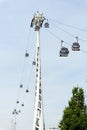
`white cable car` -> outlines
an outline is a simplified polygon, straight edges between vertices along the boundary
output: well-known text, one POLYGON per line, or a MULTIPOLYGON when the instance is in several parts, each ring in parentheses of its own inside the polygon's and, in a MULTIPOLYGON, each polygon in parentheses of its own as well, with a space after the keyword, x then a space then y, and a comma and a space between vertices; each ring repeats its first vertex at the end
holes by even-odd
POLYGON ((22 108, 24 105, 25 104, 21 104, 22 108))
POLYGON ((16 109, 13 109, 15 110, 11 113, 14 115, 14 114, 18 115, 18 113, 16 109))
POLYGON ((49 21, 45 22, 44 26, 45 28, 49 28, 49 23, 47 22, 49 21))
POLYGON ((29 54, 26 49, 25 57, 29 57, 29 54))
POLYGON ((36 65, 36 62, 34 58, 34 61, 31 63, 34 65, 36 65))
POLYGON ((26 89, 26 93, 30 92, 28 91, 30 90, 26 89))
POLYGON ((18 99, 16 103, 18 104, 19 103, 18 99))
POLYGON ((68 48, 67 48, 63 46, 62 45, 63 41, 61 41, 61 49, 59 53, 59 56, 62 57, 67 57, 69 53, 69 52, 68 48))
POLYGON ((60 57, 67 57, 69 53, 69 52, 68 48, 64 47, 62 47, 59 53, 60 57))
POLYGON ((80 51, 80 46, 78 42, 78 37, 76 37, 77 41, 73 43, 72 47, 72 51, 80 51))
POLYGON ((20 84, 20 88, 24 87, 22 86, 24 85, 20 84))

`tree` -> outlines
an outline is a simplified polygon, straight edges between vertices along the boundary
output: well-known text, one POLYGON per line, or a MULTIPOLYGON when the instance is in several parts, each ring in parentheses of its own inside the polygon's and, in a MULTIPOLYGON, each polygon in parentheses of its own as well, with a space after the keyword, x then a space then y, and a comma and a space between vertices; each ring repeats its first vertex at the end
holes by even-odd
POLYGON ((72 90, 72 95, 71 99, 68 103, 68 107, 66 107, 63 113, 63 115, 62 119, 59 124, 59 128, 62 130, 86 130, 87 126, 87 117, 86 108, 85 101, 84 92, 82 88, 74 87, 72 90))

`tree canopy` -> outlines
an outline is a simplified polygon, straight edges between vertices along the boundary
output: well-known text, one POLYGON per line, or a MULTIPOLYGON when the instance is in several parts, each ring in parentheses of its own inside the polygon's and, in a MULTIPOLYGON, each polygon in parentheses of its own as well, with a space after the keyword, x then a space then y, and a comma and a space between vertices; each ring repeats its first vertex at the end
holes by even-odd
POLYGON ((82 88, 74 87, 72 90, 72 96, 70 100, 69 102, 68 100, 68 106, 64 109, 63 114, 62 120, 61 120, 59 124, 59 128, 62 130, 86 130, 87 126, 87 115, 85 102, 84 91, 82 88))

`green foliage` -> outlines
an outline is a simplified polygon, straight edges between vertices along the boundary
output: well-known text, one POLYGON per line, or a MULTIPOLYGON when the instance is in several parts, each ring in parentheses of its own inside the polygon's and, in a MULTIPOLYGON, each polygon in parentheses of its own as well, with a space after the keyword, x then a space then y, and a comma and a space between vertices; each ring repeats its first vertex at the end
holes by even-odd
POLYGON ((86 127, 87 129, 87 119, 86 106, 84 100, 84 92, 82 88, 74 87, 72 91, 72 95, 71 99, 68 103, 68 107, 65 108, 62 119, 59 124, 59 128, 62 130, 85 130, 86 127))

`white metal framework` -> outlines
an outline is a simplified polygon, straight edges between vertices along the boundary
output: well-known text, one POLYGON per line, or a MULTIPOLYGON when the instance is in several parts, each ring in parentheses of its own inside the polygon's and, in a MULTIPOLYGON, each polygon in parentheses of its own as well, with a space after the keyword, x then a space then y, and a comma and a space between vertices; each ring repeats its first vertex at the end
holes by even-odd
MULTIPOLYGON (((30 27, 34 27, 34 28, 36 32, 36 79, 35 94, 35 99, 34 114, 34 119, 33 130, 45 130, 44 116, 43 111, 43 99, 42 95, 41 80, 41 64, 40 49, 40 29, 42 26, 45 19, 46 18, 42 15, 44 14, 41 14, 38 12, 36 13, 35 14, 31 22, 31 23, 30 27)), ((47 29, 47 26, 46 27, 47 29)))

